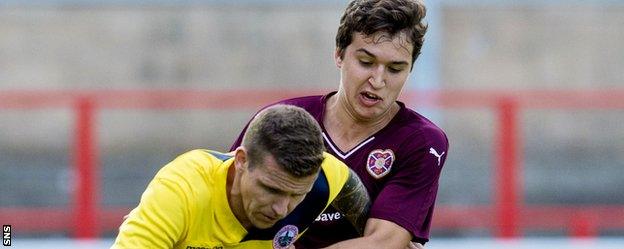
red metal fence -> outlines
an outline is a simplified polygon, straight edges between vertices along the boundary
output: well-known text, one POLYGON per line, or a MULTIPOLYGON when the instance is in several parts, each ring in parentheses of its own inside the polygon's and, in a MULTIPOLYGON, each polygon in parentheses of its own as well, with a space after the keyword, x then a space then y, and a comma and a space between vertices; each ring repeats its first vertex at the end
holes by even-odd
MULTIPOLYGON (((570 236, 595 236, 600 229, 624 229, 624 205, 559 206, 527 205, 523 203, 522 135, 519 117, 524 109, 563 109, 571 111, 582 109, 609 109, 624 110, 624 89, 610 90, 550 90, 528 91, 437 91, 405 92, 402 99, 411 106, 423 106, 448 109, 471 108, 489 108, 498 117, 495 147, 497 157, 493 166, 494 200, 490 205, 455 206, 443 205, 437 207, 433 227, 437 229, 486 229, 496 236, 505 238, 521 236, 524 229, 554 230, 567 226, 570 236)), ((75 115, 72 152, 73 168, 78 178, 71 209, 53 208, 14 208, 0 207, 0 222, 11 224, 22 231, 43 232, 70 230, 75 238, 90 238, 99 236, 101 231, 113 231, 131 207, 104 207, 99 204, 99 150, 96 136, 98 112, 104 109, 244 109, 255 110, 264 105, 284 98, 322 93, 318 90, 308 91, 268 90, 116 90, 94 91, 46 91, 15 90, 0 92, 0 109, 35 110, 45 108, 72 108, 75 115)))

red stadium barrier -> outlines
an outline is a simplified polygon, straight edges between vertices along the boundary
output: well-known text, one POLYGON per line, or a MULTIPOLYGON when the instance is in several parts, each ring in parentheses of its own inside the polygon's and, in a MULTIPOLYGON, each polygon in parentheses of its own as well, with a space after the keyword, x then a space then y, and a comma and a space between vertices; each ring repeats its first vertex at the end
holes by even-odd
MULTIPOLYGON (((572 206, 551 206, 525 205, 522 200, 522 173, 521 128, 518 123, 519 113, 525 109, 624 109, 624 89, 611 90, 576 90, 502 91, 473 91, 467 90, 404 92, 402 100, 411 106, 424 106, 438 108, 490 108, 497 116, 498 127, 495 150, 498 157, 494 166, 496 190, 492 205, 474 206, 450 206, 438 205, 433 225, 433 229, 485 229, 500 237, 518 237, 524 229, 556 230, 567 226, 569 235, 581 237, 597 235, 598 229, 624 229, 624 205, 600 206, 596 205, 572 206)), ((117 228, 123 216, 128 213, 131 207, 104 207, 99 205, 98 149, 95 135, 98 111, 102 109, 244 109, 255 110, 264 105, 289 97, 325 93, 319 90, 304 91, 266 90, 127 90, 81 91, 12 90, 0 92, 0 109, 73 108, 75 115, 73 151, 73 167, 78 177, 71 209, 55 208, 12 208, 0 207, 0 221, 19 227, 22 232, 45 232, 71 230, 75 238, 91 238, 99 236, 101 231, 111 231, 117 228)))

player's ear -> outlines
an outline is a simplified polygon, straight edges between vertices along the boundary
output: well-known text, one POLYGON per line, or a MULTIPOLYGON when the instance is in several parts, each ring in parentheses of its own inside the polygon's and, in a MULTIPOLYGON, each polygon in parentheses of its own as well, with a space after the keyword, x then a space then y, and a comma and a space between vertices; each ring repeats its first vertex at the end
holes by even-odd
POLYGON ((247 152, 244 147, 240 146, 234 151, 234 158, 235 156, 234 162, 236 169, 237 172, 241 172, 247 168, 248 162, 247 152))
POLYGON ((342 67, 343 61, 343 52, 340 48, 336 47, 334 53, 334 58, 336 65, 339 69, 342 67))

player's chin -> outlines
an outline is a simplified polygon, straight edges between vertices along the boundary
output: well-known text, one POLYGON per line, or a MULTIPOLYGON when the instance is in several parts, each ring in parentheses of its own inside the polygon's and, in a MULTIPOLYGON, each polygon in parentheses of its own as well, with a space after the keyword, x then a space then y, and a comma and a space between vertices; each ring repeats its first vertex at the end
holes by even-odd
POLYGON ((278 220, 271 220, 267 219, 264 217, 260 218, 259 218, 254 221, 253 224, 256 228, 263 229, 269 228, 276 224, 278 220))
POLYGON ((379 116, 383 114, 383 109, 381 108, 362 108, 362 109, 358 111, 358 113, 361 119, 364 120, 374 120, 378 118, 379 118, 379 116))
POLYGON ((270 228, 277 223, 275 222, 271 223, 267 223, 255 224, 255 227, 259 229, 265 229, 270 228))

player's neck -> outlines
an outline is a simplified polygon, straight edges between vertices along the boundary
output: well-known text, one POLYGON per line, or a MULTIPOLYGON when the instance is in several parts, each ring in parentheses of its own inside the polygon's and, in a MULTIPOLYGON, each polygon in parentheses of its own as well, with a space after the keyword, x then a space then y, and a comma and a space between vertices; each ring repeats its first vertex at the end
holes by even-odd
POLYGON ((229 206, 232 212, 236 218, 245 229, 249 230, 253 226, 251 222, 247 219, 245 214, 239 189, 238 188, 238 180, 240 180, 236 178, 236 169, 235 165, 231 165, 228 170, 226 185, 226 192, 229 206))
POLYGON ((387 115, 382 115, 382 117, 376 120, 358 120, 349 110, 346 103, 340 103, 338 96, 334 95, 327 102, 323 124, 328 134, 339 149, 343 151, 348 151, 355 147, 369 137, 385 127, 397 113, 400 108, 398 106, 393 106, 387 115))

